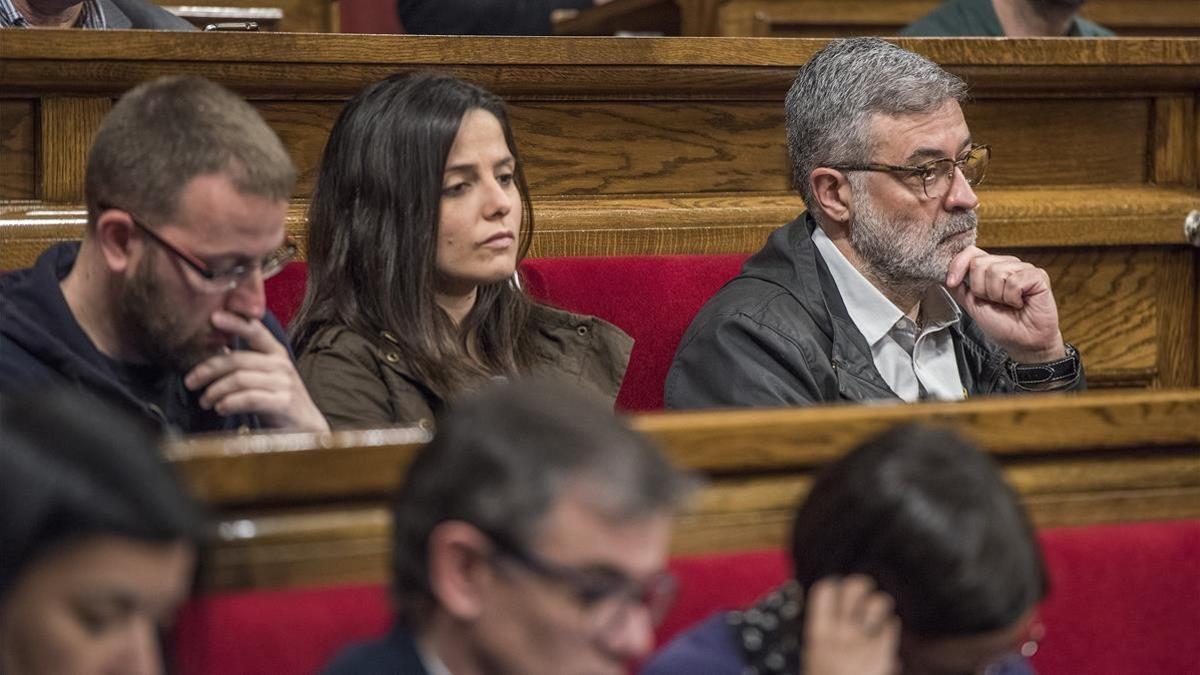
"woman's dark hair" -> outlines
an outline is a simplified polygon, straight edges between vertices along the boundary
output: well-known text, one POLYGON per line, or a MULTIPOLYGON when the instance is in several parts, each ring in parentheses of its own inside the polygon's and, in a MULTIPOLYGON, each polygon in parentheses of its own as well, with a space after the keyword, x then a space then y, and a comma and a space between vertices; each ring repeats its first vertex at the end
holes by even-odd
POLYGON ((897 613, 906 631, 931 639, 973 634, 1009 627, 1045 596, 1047 585, 1041 553, 1028 517, 992 459, 956 434, 908 424, 874 438, 825 468, 818 476, 794 523, 792 550, 795 578, 806 592, 820 577, 865 573, 895 599, 897 613))
POLYGON ((508 279, 478 287, 473 308, 458 327, 435 301, 437 236, 445 163, 465 114, 477 108, 489 112, 499 121, 515 165, 514 174, 523 209, 517 261, 523 260, 532 239, 533 223, 527 185, 503 101, 482 88, 447 75, 425 72, 395 75, 362 91, 343 108, 328 139, 308 214, 308 282, 304 300, 293 325, 292 340, 299 353, 322 327, 339 324, 363 335, 377 336, 385 330, 395 338, 412 374, 444 398, 461 390, 469 382, 493 375, 510 375, 526 367, 532 359, 527 325, 531 301, 508 279))
POLYGON ((28 566, 52 548, 94 535, 114 535, 149 542, 199 541, 202 525, 199 513, 161 457, 158 443, 139 424, 97 399, 67 391, 51 391, 0 401, 0 599, 5 596, 28 566))

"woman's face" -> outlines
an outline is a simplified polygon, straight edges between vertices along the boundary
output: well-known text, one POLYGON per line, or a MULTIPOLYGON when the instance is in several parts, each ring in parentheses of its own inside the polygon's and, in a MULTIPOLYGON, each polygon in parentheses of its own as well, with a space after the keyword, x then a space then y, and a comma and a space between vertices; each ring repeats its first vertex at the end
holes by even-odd
POLYGON ((508 148, 500 122, 492 113, 474 108, 464 115, 447 160, 443 179, 437 249, 438 292, 449 295, 469 295, 477 286, 493 283, 511 276, 516 268, 522 210, 522 205, 515 178, 514 159, 508 148))
POLYGON ((159 626, 171 619, 188 592, 194 561, 193 547, 185 543, 149 543, 117 536, 99 535, 45 554, 24 571, 0 606, 0 671, 8 675, 46 675, 159 674, 163 669, 158 641, 159 626))

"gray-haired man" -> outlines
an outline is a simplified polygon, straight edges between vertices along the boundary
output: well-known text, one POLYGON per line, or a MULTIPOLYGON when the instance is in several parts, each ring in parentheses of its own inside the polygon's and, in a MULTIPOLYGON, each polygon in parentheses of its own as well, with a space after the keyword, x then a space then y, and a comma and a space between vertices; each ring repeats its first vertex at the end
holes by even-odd
POLYGON ((959 103, 967 97, 964 83, 923 57, 873 37, 832 41, 800 69, 787 98, 787 129, 794 181, 809 211, 772 234, 764 248, 748 260, 740 274, 705 305, 683 337, 665 384, 665 405, 676 408, 797 405, 836 401, 950 399, 999 392, 1082 389, 1085 380, 1077 352, 1063 341, 1048 274, 1014 257, 991 255, 975 247, 977 198, 972 188, 984 178, 991 149, 972 140, 959 103))

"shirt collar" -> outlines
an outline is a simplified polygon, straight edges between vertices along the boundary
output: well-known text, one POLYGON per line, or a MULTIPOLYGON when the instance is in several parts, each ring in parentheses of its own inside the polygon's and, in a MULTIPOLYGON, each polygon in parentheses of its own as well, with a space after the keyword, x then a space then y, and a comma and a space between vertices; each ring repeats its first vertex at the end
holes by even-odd
MULTIPOLYGON (((855 268, 818 224, 813 230, 812 239, 825 262, 837 286, 850 317, 868 344, 873 346, 887 335, 905 314, 855 268)), ((960 310, 946 289, 934 283, 923 297, 921 303, 921 314, 923 321, 923 332, 940 329, 959 322, 960 310)))

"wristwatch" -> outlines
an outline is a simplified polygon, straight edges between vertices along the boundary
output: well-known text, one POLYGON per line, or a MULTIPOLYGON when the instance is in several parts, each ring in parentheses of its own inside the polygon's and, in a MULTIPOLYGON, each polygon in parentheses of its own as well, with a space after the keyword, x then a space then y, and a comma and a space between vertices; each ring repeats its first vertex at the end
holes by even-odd
POLYGON ((1052 362, 1030 364, 1018 363, 1010 359, 1007 365, 1008 371, 1012 379, 1019 385, 1023 387, 1037 386, 1069 381, 1075 378, 1079 372, 1080 362, 1078 351, 1069 343, 1065 345, 1066 354, 1064 358, 1052 362))

